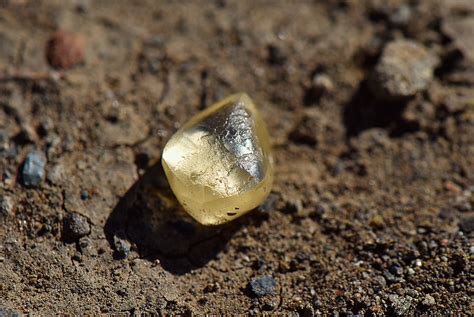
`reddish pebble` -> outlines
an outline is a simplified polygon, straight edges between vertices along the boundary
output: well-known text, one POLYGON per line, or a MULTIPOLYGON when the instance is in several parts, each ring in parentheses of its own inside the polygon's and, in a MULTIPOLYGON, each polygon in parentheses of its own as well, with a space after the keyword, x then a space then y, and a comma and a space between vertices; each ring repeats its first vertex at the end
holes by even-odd
POLYGON ((64 69, 68 69, 84 60, 84 50, 85 42, 82 36, 72 33, 64 31, 57 31, 49 40, 46 47, 46 57, 50 65, 56 68, 64 69))
POLYGON ((445 189, 450 192, 457 194, 460 194, 462 190, 459 186, 454 183, 450 181, 446 181, 444 184, 445 189))

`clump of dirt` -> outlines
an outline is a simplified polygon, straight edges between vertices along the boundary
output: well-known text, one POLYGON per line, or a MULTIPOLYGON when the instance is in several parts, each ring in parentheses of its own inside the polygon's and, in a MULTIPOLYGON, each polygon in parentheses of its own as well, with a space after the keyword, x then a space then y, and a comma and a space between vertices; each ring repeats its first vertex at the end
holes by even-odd
POLYGON ((474 70, 469 29, 474 17, 473 1, 375 1, 253 2, 249 1, 179 2, 26 1, 9 0, 0 8, 0 255, 0 314, 36 314, 161 313, 178 314, 231 313, 297 313, 304 316, 319 314, 453 315, 472 311, 469 286, 472 272, 474 199, 474 70), (276 177, 272 192, 263 206, 231 223, 217 227, 201 227, 184 213, 171 193, 159 163, 162 148, 169 137, 187 119, 210 104, 238 90, 247 92, 257 103, 271 132, 276 164, 276 177), (73 34, 84 41, 55 51, 55 59, 66 61, 53 70, 44 53, 53 34, 73 34), (45 158, 45 165, 27 171, 40 176, 34 186, 24 186, 23 167, 29 152, 45 158), (391 44, 408 42, 421 54, 401 60, 391 44), (410 65, 418 65, 425 74, 413 73, 410 65), (408 87, 419 79, 423 84, 408 87))

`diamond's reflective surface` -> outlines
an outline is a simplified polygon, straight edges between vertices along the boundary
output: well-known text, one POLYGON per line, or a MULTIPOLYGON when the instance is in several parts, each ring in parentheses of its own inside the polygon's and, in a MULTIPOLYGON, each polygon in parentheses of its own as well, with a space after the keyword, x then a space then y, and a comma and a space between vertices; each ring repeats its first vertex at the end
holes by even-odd
POLYGON ((207 225, 215 225, 227 222, 240 216, 261 204, 270 191, 273 178, 273 162, 271 157, 268 133, 264 123, 251 99, 245 94, 235 94, 211 106, 191 119, 175 133, 165 146, 162 157, 162 163, 170 185, 177 198, 188 213, 201 223, 207 225))

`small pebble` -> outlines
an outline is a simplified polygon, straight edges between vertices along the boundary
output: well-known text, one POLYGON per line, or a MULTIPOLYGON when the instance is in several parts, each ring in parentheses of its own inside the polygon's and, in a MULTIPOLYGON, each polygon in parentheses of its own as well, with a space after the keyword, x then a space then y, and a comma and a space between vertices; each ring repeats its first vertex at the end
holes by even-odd
POLYGON ((416 273, 414 269, 410 268, 407 269, 407 274, 410 275, 414 275, 416 273))
POLYGON ((114 245, 118 258, 126 259, 129 255, 130 250, 131 246, 130 242, 124 239, 123 239, 116 235, 114 235, 114 245))
POLYGON ((14 206, 13 200, 11 197, 7 196, 0 196, 0 216, 7 216, 12 213, 14 206))
POLYGON ((54 165, 50 168, 48 170, 47 180, 52 183, 55 184, 60 184, 65 177, 65 175, 64 166, 61 164, 58 164, 54 165))
POLYGON ((433 296, 432 296, 428 294, 429 295, 426 295, 422 303, 423 305, 428 306, 432 306, 436 304, 436 302, 433 296))
POLYGON ((46 56, 49 64, 55 68, 64 69, 68 69, 83 61, 84 57, 84 50, 85 42, 82 36, 70 32, 62 31, 57 31, 49 40, 46 47, 46 56))
POLYGON ((370 87, 372 91, 378 98, 388 100, 397 100, 413 96, 418 92, 423 91, 432 80, 434 68, 437 63, 437 59, 425 48, 421 45, 415 42, 406 40, 396 40, 388 44, 384 49, 381 58, 377 64, 370 80, 370 87))
POLYGON ((312 79, 311 85, 305 93, 304 101, 306 105, 316 104, 324 94, 332 92, 334 89, 334 85, 331 79, 327 74, 321 73, 316 73, 312 79))
POLYGON ((467 217, 462 219, 461 218, 459 225, 460 229, 465 233, 472 233, 470 232, 474 231, 474 217, 467 217))
POLYGON ((395 275, 388 271, 384 271, 384 273, 383 273, 386 280, 390 282, 394 282, 397 281, 397 277, 396 279, 395 275))
POLYGON ((408 314, 412 305, 413 299, 409 296, 404 296, 404 297, 394 294, 393 294, 389 296, 389 301, 390 299, 392 309, 395 316, 404 316, 408 314))
POLYGON ((395 26, 400 27, 405 27, 409 23, 412 16, 412 10, 409 5, 404 4, 406 5, 402 5, 396 10, 391 14, 389 18, 391 23, 395 26))
POLYGON ((252 294, 257 297, 262 297, 264 296, 273 294, 275 290, 276 284, 276 282, 272 276, 259 276, 261 277, 256 277, 251 280, 249 284, 249 289, 252 294))
POLYGON ((452 217, 452 212, 451 210, 446 208, 442 208, 439 213, 438 215, 441 219, 446 220, 452 217))
POLYGON ((369 225, 373 228, 375 228, 380 229, 384 227, 385 223, 384 224, 384 219, 379 215, 374 215, 369 221, 369 225))
POLYGON ((70 241, 74 241, 88 235, 91 231, 91 227, 89 223, 87 218, 81 215, 77 214, 69 214, 64 221, 64 236, 66 240, 70 241))
POLYGON ((89 199, 89 195, 88 191, 84 190, 82 192, 81 190, 81 195, 80 195, 82 200, 86 200, 89 199))
POLYGON ((403 268, 401 266, 397 265, 392 265, 389 270, 391 273, 397 276, 401 276, 403 273, 403 268))
POLYGON ((87 249, 90 245, 90 241, 87 237, 83 237, 79 239, 79 248, 81 252, 81 253, 85 253, 87 249))
POLYGON ((45 177, 45 170, 46 160, 43 154, 39 152, 33 151, 28 154, 25 160, 22 170, 22 180, 23 184, 27 187, 35 187, 39 185, 45 177))
POLYGON ((334 90, 334 85, 330 77, 326 74, 322 73, 317 73, 313 78, 312 82, 313 88, 322 93, 330 92, 334 90))

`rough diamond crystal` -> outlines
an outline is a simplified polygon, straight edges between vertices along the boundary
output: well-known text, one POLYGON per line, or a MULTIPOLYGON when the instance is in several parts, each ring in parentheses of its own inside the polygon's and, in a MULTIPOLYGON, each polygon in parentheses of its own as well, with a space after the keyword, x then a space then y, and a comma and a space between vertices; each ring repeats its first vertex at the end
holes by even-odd
POLYGON ((253 209, 262 203, 270 192, 273 179, 273 161, 271 156, 268 132, 263 121, 254 104, 247 94, 241 93, 230 96, 206 109, 192 118, 179 129, 170 139, 163 150, 162 161, 163 167, 173 192, 186 211, 199 222, 205 225, 218 225, 234 219, 253 209))

